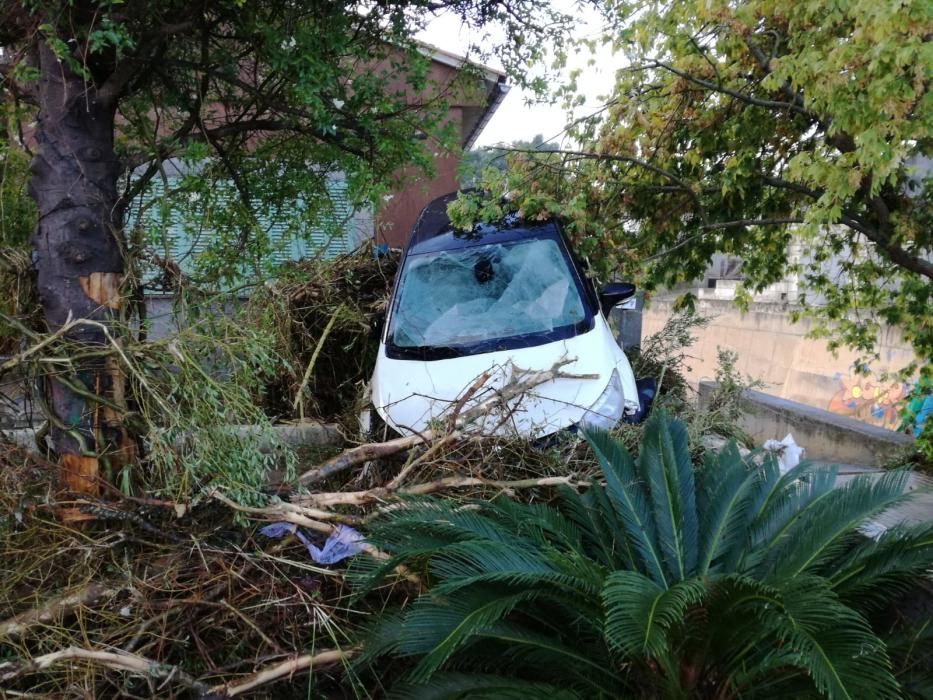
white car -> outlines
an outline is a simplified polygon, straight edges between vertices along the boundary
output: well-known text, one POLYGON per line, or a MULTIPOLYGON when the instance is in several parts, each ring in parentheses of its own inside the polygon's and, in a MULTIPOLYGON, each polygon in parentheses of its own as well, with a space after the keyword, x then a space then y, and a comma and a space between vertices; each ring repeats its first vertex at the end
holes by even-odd
POLYGON ((577 264, 557 221, 535 222, 511 221, 495 226, 479 226, 469 233, 453 230, 445 213, 454 193, 434 201, 423 210, 406 247, 395 284, 371 384, 372 405, 387 424, 403 435, 418 433, 439 422, 458 418, 476 432, 521 435, 536 438, 581 424, 612 428, 624 415, 638 412, 639 400, 631 366, 613 336, 604 314, 615 305, 633 297, 634 284, 612 284, 598 293, 577 264), (514 388, 537 384, 516 396, 514 388), (552 370, 559 375, 542 382, 552 370))

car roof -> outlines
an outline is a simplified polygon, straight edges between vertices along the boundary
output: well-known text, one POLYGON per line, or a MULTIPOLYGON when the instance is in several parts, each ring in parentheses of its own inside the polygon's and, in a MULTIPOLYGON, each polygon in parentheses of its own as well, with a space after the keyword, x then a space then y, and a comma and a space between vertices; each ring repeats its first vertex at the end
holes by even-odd
POLYGON ((560 236, 560 230, 553 220, 538 222, 529 222, 510 216, 495 224, 477 224, 472 231, 467 232, 454 229, 447 214, 447 206, 458 197, 461 192, 473 192, 477 190, 464 190, 447 194, 437 198, 423 208, 412 230, 406 248, 406 254, 416 254, 476 246, 494 243, 503 243, 526 238, 554 238, 560 236))

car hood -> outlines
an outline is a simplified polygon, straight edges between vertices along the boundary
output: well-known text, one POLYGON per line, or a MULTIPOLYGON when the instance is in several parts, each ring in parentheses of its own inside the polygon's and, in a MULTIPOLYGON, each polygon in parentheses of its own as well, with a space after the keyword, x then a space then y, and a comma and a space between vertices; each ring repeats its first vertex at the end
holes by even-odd
MULTIPOLYGON (((616 343, 604 319, 598 317, 592 331, 571 338, 531 347, 432 361, 388 359, 381 347, 371 385, 373 404, 380 415, 391 427, 405 435, 424 431, 432 421, 445 420, 455 411, 461 416, 478 411, 481 415, 471 425, 471 429, 488 434, 518 434, 533 437, 540 437, 581 422, 590 407, 600 399, 610 382, 614 370, 618 372, 625 403, 629 408, 638 406, 635 382, 628 361, 616 343), (564 375, 583 375, 587 378, 563 376, 546 381, 503 405, 497 398, 499 391, 516 381, 527 381, 533 372, 547 372, 563 361, 558 371, 564 375), (470 389, 486 373, 489 377, 470 395, 470 389)), ((623 410, 619 405, 616 421, 623 410)))

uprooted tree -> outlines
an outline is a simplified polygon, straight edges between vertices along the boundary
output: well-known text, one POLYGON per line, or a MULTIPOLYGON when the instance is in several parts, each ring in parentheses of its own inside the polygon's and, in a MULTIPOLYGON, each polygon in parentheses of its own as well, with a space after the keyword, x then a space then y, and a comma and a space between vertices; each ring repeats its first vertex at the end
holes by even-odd
MULTIPOLYGON (((508 26, 507 62, 533 58, 538 44, 527 36, 544 11, 528 0, 425 0, 377 2, 192 2, 123 0, 3 0, 0 4, 0 109, 9 127, 5 146, 32 154, 30 193, 38 208, 38 224, 32 240, 39 292, 48 330, 85 349, 120 345, 117 320, 127 320, 138 279, 134 275, 136 245, 124 231, 127 205, 153 181, 166 181, 165 161, 180 158, 198 178, 222 178, 233 185, 240 215, 235 239, 223 241, 229 270, 254 254, 263 235, 253 213, 271 199, 299 195, 325 208, 325 177, 338 171, 348 184, 351 202, 377 201, 401 166, 429 166, 431 146, 447 137, 443 90, 429 87, 427 59, 413 39, 429 13, 450 10, 475 26, 498 21, 508 26)), ((95 492, 102 459, 119 465, 135 459, 134 441, 125 424, 128 397, 119 365, 103 352, 46 382, 52 441, 70 490, 95 492)), ((171 265, 156 255, 149 263, 171 265)))
MULTIPOLYGON (((716 251, 740 257, 747 291, 755 291, 796 273, 805 289, 804 312, 813 314, 834 343, 843 342, 870 355, 882 322, 902 327, 922 363, 933 355, 933 91, 933 5, 922 0, 891 4, 855 0, 832 3, 781 3, 770 0, 654 2, 643 4, 611 0, 605 3, 606 41, 622 53, 613 94, 606 107, 573 123, 571 146, 558 153, 513 152, 508 176, 489 170, 486 185, 491 192, 509 192, 508 203, 530 216, 555 212, 565 217, 580 252, 589 256, 603 275, 620 268, 648 285, 670 286, 700 277, 716 251), (787 256, 790 242, 802 242, 799 260, 787 256)), ((464 224, 488 214, 466 201, 458 213, 464 224)), ((568 107, 575 96, 570 85, 568 107)))

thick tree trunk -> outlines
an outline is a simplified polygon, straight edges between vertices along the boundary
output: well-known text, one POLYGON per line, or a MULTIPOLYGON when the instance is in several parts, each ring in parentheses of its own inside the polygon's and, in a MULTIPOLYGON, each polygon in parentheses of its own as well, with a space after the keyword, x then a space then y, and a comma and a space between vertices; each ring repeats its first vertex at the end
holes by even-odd
MULTIPOLYGON (((39 221, 33 240, 40 297, 49 331, 57 331, 70 321, 88 319, 110 325, 120 305, 120 287, 124 265, 122 250, 122 212, 117 195, 118 163, 113 146, 115 107, 101 100, 91 81, 74 74, 43 42, 40 46, 39 114, 36 135, 39 148, 31 167, 30 192, 38 207, 39 221)), ((62 486, 70 492, 98 494, 102 464, 125 463, 133 458, 132 444, 121 424, 121 412, 113 407, 122 405, 124 380, 117 365, 110 359, 81 359, 72 371, 50 376, 46 382, 53 443, 62 468, 62 486), (109 406, 93 401, 93 396, 105 397, 109 406)), ((80 323, 66 334, 78 352, 104 346, 109 342, 102 327, 80 323)))

